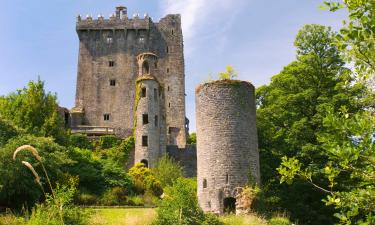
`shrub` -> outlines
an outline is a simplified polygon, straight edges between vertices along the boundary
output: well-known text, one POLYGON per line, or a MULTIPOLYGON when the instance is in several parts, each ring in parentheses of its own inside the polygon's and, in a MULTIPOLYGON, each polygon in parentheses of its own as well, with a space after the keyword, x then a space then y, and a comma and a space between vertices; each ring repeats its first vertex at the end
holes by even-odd
POLYGON ((144 204, 144 198, 142 196, 138 195, 131 195, 126 197, 127 203, 127 205, 132 206, 143 206, 144 204))
POLYGON ((114 162, 110 160, 101 160, 102 168, 102 175, 104 178, 105 183, 107 187, 120 187, 125 189, 129 192, 132 187, 132 182, 130 177, 126 172, 124 169, 114 162))
POLYGON ((203 225, 225 225, 225 223, 221 222, 217 216, 213 214, 209 213, 207 214, 205 214, 205 218, 202 224, 203 225))
POLYGON ((112 148, 117 146, 121 143, 121 139, 120 139, 113 135, 103 135, 105 136, 101 136, 98 142, 98 147, 101 149, 107 149, 112 148))
POLYGON ((292 223, 288 220, 290 219, 283 217, 278 216, 274 217, 270 219, 268 224, 271 225, 292 225, 292 223))
POLYGON ((196 181, 191 179, 183 178, 178 178, 174 184, 173 182, 173 186, 167 186, 165 189, 165 195, 164 199, 160 203, 159 207, 157 210, 157 218, 154 224, 166 225, 183 224, 196 225, 201 224, 204 220, 204 214, 198 205, 197 195, 196 188, 196 181))
POLYGON ((178 178, 183 176, 183 172, 182 168, 176 161, 169 157, 169 156, 166 155, 159 159, 157 163, 156 167, 152 169, 152 171, 156 179, 160 181, 162 187, 165 187, 173 184, 174 181, 178 178))
POLYGON ((98 197, 95 195, 87 193, 79 193, 75 198, 75 204, 84 205, 93 205, 97 204, 98 200, 98 197))
POLYGON ((145 167, 143 163, 139 163, 132 167, 129 171, 129 176, 131 177, 134 187, 135 192, 139 194, 144 194, 146 190, 148 190, 152 191, 155 196, 160 196, 163 192, 163 190, 161 186, 160 181, 156 179, 149 168, 145 167))
POLYGON ((115 187, 105 191, 100 200, 100 204, 103 205, 109 206, 116 205, 125 205, 126 203, 126 190, 120 187, 115 187))
POLYGON ((72 134, 69 136, 69 140, 68 142, 70 146, 77 147, 83 149, 93 149, 93 145, 91 141, 87 138, 87 135, 81 134, 72 134))

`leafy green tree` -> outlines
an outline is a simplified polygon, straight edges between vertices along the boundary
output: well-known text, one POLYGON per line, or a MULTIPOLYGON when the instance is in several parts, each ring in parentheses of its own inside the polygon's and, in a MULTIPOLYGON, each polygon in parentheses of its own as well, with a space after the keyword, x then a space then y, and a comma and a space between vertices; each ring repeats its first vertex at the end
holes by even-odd
MULTIPOLYGON (((323 121, 328 107, 337 110, 345 105, 349 112, 357 112, 360 108, 357 99, 366 94, 368 90, 362 84, 352 83, 353 78, 349 70, 344 67, 344 63, 337 48, 332 43, 336 35, 330 28, 318 25, 305 25, 298 33, 295 42, 297 49, 297 60, 288 65, 277 75, 273 77, 270 84, 259 88, 256 93, 258 110, 257 111, 257 123, 259 138, 262 178, 265 192, 269 194, 270 207, 276 209, 280 207, 289 210, 293 219, 297 218, 305 224, 321 223, 319 224, 331 224, 333 220, 333 208, 327 207, 321 201, 325 193, 315 189, 304 182, 298 181, 289 186, 284 184, 280 185, 276 168, 280 165, 282 156, 296 157, 302 164, 318 167, 327 163, 327 157, 317 139, 317 134, 323 130, 323 121)), ((326 180, 320 179, 316 182, 323 185, 326 180)))
POLYGON ((154 174, 155 178, 159 180, 163 188, 167 186, 168 186, 172 185, 174 181, 176 181, 178 177, 183 177, 183 170, 181 166, 177 162, 167 155, 166 155, 159 159, 157 163, 156 167, 152 169, 152 173, 154 174))
POLYGON ((330 112, 324 120, 325 131, 319 133, 318 138, 322 145, 324 151, 327 155, 328 159, 324 166, 317 168, 304 165, 295 157, 290 158, 284 157, 281 166, 278 170, 282 177, 281 181, 284 182, 292 183, 297 177, 307 181, 319 189, 328 194, 324 200, 327 205, 333 205, 339 212, 334 215, 340 219, 341 224, 375 224, 375 218, 375 131, 375 115, 369 111, 349 114, 344 107, 340 114, 330 112), (315 183, 316 175, 320 170, 324 173, 324 177, 327 181, 325 186, 315 183))
POLYGON ((14 137, 18 135, 19 133, 18 129, 11 124, 10 122, 5 120, 0 117, 0 146, 1 146, 5 145, 8 141, 9 140, 14 137))
POLYGON ((29 82, 27 88, 26 87, 18 91, 7 96, 0 97, 0 114, 2 118, 11 121, 16 126, 25 129, 26 132, 38 136, 51 136, 61 143, 65 140, 65 131, 63 119, 58 114, 58 107, 56 95, 49 92, 47 94, 44 89, 44 84, 41 80, 29 82))
POLYGON ((77 147, 83 149, 93 149, 93 142, 88 139, 87 135, 81 134, 70 134, 68 138, 68 145, 73 147, 77 147))
POLYGON ((198 205, 197 195, 196 188, 196 181, 192 179, 182 178, 178 178, 174 184, 165 188, 165 198, 161 201, 157 211, 157 218, 154 224, 167 225, 181 224, 182 225, 198 225, 203 223, 204 219, 204 214, 198 205))
POLYGON ((187 141, 188 144, 196 144, 196 133, 194 132, 190 134, 189 135, 187 141))
POLYGON ((163 192, 163 190, 160 182, 153 174, 151 170, 152 169, 147 168, 143 163, 138 163, 132 167, 129 171, 129 176, 130 176, 134 186, 135 192, 138 194, 143 194, 147 191, 152 191, 155 196, 160 196, 163 192))
POLYGON ((122 140, 120 144, 116 146, 106 150, 106 156, 119 165, 122 166, 126 165, 129 160, 130 154, 133 149, 134 151, 135 145, 135 141, 134 136, 130 136, 124 140, 122 140))
POLYGON ((14 152, 18 147, 26 144, 34 146, 38 150, 41 157, 52 182, 56 182, 64 173, 64 169, 73 163, 69 158, 64 147, 57 144, 50 138, 38 137, 27 135, 13 138, 4 146, 0 148, 0 205, 12 208, 19 209, 23 206, 31 207, 43 197, 42 191, 39 185, 35 181, 34 177, 30 172, 20 161, 26 161, 31 163, 40 176, 42 185, 43 185, 45 191, 49 191, 50 189, 48 185, 39 161, 38 161, 28 152, 19 152, 15 161, 11 158, 14 152))

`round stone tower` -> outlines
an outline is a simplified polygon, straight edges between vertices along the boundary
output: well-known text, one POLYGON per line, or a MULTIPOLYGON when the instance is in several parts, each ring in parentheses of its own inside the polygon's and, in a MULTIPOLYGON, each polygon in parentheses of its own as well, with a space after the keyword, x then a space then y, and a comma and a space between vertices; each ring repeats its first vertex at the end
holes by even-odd
POLYGON ((227 210, 236 211, 236 197, 244 186, 251 182, 260 182, 259 156, 257 139, 256 120, 255 115, 256 113, 254 91, 254 86, 249 82, 233 80, 220 80, 203 84, 197 87, 196 92, 196 113, 197 135, 197 167, 198 199, 200 207, 206 212, 211 212, 220 214, 227 210))
POLYGON ((139 75, 136 81, 136 94, 135 105, 136 109, 135 114, 135 157, 134 162, 137 163, 142 162, 148 167, 154 167, 157 161, 161 157, 162 151, 161 153, 162 148, 160 146, 160 120, 161 122, 160 114, 161 114, 159 93, 160 91, 160 87, 159 83, 155 77, 151 75, 156 68, 157 58, 155 54, 149 53, 144 53, 137 56, 139 67, 139 75))

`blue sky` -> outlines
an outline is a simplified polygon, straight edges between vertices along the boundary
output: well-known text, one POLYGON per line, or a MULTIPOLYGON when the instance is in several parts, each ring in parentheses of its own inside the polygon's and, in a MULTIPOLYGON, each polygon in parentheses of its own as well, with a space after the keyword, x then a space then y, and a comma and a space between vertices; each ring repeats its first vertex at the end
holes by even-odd
POLYGON ((0 42, 0 95, 4 95, 16 90, 25 86, 29 80, 35 80, 38 76, 45 81, 47 90, 57 93, 60 105, 71 108, 74 103, 78 53, 78 40, 75 30, 75 21, 78 14, 85 15, 90 14, 94 17, 101 14, 107 17, 114 12, 115 6, 122 5, 127 6, 129 15, 147 13, 156 21, 168 13, 178 13, 182 14, 183 31, 185 42, 186 103, 187 115, 191 122, 191 130, 195 130, 195 115, 194 92, 196 86, 209 78, 209 74, 213 74, 214 78, 218 72, 224 70, 226 65, 233 65, 239 75, 239 79, 251 81, 256 87, 269 83, 271 77, 276 74, 295 58, 294 38, 300 28, 305 24, 315 23, 331 26, 336 30, 342 25, 342 21, 346 15, 344 11, 333 13, 317 9, 321 4, 322 0, 126 0, 119 1, 111 0, 0 0, 0 25, 1 29, 0 42))

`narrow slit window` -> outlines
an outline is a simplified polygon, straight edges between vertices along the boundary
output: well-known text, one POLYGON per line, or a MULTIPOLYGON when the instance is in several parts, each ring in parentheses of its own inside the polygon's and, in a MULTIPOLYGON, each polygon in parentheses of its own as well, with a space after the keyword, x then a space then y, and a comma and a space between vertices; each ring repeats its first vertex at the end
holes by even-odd
POLYGON ((170 87, 168 85, 167 90, 170 91, 170 87))
POLYGON ((167 68, 167 73, 169 73, 169 68, 167 68))
POLYGON ((171 32, 172 36, 174 34, 174 30, 172 28, 171 32))
POLYGON ((147 145, 148 147, 148 136, 142 136, 142 146, 146 147, 147 145))
POLYGON ((169 102, 168 105, 169 109, 171 105, 169 102))
POLYGON ((207 188, 207 180, 205 179, 203 179, 203 188, 207 188))
POLYGON ((110 114, 105 114, 103 115, 104 121, 109 121, 110 117, 110 114))
POLYGON ((109 61, 109 67, 114 67, 115 62, 113 61, 109 61))
POLYGON ((229 182, 229 175, 227 173, 226 176, 225 181, 227 185, 229 182))
POLYGON ((148 118, 148 114, 144 114, 142 115, 143 121, 143 125, 150 123, 149 122, 148 118))
POLYGON ((116 80, 115 79, 111 79, 110 82, 110 86, 116 86, 116 80))
POLYGON ((158 125, 158 116, 156 114, 154 119, 155 127, 159 126, 158 125))
POLYGON ((166 53, 169 53, 169 47, 167 45, 166 49, 166 53))
POLYGON ((141 97, 146 97, 146 88, 144 87, 142 87, 141 93, 141 97))
POLYGON ((157 90, 158 89, 154 88, 154 100, 157 101, 157 97, 158 95, 157 90))

